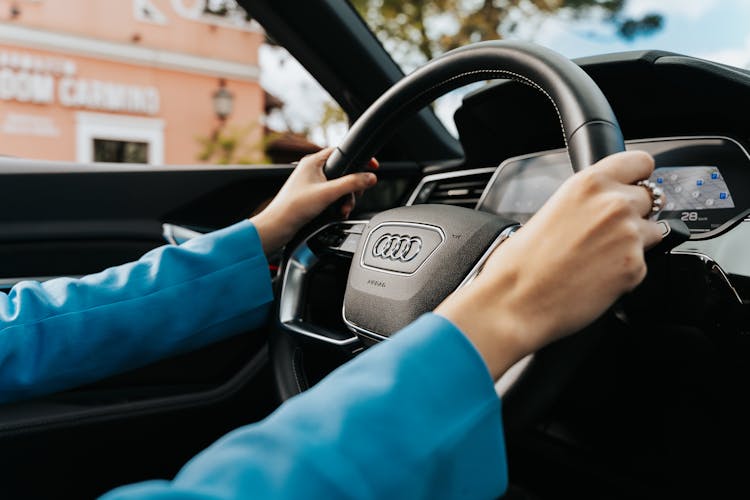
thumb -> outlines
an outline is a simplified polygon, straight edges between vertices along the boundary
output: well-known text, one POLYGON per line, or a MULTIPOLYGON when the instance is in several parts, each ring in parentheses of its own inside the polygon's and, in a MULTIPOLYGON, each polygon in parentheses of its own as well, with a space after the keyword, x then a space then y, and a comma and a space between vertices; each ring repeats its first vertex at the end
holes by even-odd
POLYGON ((329 181, 324 184, 324 196, 329 204, 345 195, 366 189, 376 184, 377 178, 374 173, 367 172, 351 174, 329 181))

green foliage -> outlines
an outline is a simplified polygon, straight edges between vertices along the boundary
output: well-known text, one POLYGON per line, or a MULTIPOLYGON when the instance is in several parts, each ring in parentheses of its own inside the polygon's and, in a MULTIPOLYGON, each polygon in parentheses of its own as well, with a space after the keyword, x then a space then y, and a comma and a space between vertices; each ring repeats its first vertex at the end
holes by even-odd
POLYGON ((655 14, 649 14, 639 20, 627 19, 619 23, 618 30, 619 35, 628 40, 631 40, 642 34, 648 34, 658 30, 663 26, 663 20, 662 16, 655 14))
POLYGON ((323 111, 319 123, 326 144, 331 144, 332 142, 327 132, 329 128, 335 125, 347 123, 348 119, 347 115, 339 105, 333 101, 325 100, 323 107, 323 111))
POLYGON ((576 20, 598 20, 613 26, 615 35, 627 40, 656 31, 662 27, 662 17, 657 14, 649 14, 640 19, 627 18, 622 14, 627 0, 372 0, 350 0, 353 5, 373 29, 386 47, 403 66, 412 67, 431 59, 444 52, 477 41, 499 39, 516 32, 523 26, 526 33, 540 27, 543 20, 553 15, 576 20))
POLYGON ((253 139, 253 132, 259 129, 258 123, 244 126, 229 126, 217 128, 211 136, 205 137, 200 137, 196 139, 202 147, 197 159, 202 162, 224 165, 235 165, 248 164, 271 163, 264 153, 267 143, 276 138, 271 135, 260 139, 253 139))

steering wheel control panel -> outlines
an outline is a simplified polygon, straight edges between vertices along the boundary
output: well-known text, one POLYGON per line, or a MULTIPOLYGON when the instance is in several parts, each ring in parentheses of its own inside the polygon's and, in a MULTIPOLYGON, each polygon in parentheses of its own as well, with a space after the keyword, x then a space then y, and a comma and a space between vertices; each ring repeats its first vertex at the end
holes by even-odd
POLYGON ((354 222, 344 221, 346 222, 330 224, 316 233, 308 240, 308 244, 316 253, 331 252, 346 255, 351 257, 355 252, 367 222, 354 222))
POLYGON ((308 338, 344 348, 356 348, 359 344, 357 336, 350 331, 341 319, 341 306, 343 302, 348 272, 354 254, 368 221, 342 221, 326 225, 308 237, 297 246, 288 258, 284 270, 279 307, 279 321, 287 329, 308 338))
MULTIPOLYGON (((709 237, 722 227, 744 216, 750 204, 750 158, 743 147, 731 139, 720 137, 672 138, 629 141, 626 149, 647 151, 655 157, 657 167, 650 179, 662 189, 667 197, 665 207, 655 218, 660 219, 679 219, 687 225, 694 237, 709 237)), ((530 218, 573 172, 565 150, 556 150, 511 158, 501 164, 480 199, 477 209, 511 218, 524 224, 530 218)))

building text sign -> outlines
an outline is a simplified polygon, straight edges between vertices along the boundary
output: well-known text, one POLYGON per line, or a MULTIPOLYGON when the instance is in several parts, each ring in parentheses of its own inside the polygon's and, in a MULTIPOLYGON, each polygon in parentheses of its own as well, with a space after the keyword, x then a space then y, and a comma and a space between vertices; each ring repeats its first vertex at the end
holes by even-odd
POLYGON ((0 50, 0 101, 14 101, 23 103, 50 104, 57 102, 63 106, 67 107, 116 112, 153 115, 160 111, 160 94, 156 87, 131 85, 78 77, 76 61, 61 58, 33 55, 28 53, 0 50))

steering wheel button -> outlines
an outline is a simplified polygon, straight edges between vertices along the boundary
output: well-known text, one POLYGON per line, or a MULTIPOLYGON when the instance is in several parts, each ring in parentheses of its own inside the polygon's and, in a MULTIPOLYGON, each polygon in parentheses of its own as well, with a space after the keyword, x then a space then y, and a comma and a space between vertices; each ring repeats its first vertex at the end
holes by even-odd
POLYGON ((365 227, 365 224, 353 224, 348 228, 344 231, 345 233, 360 234, 360 236, 363 232, 365 227))
POLYGON ((665 219, 658 222, 663 237, 661 242, 647 252, 647 257, 666 254, 671 250, 682 243, 690 239, 690 230, 684 222, 678 219, 665 219))
POLYGON ((343 243, 339 246, 338 250, 344 252, 353 254, 356 252, 361 236, 362 235, 356 234, 351 234, 346 237, 343 243))

